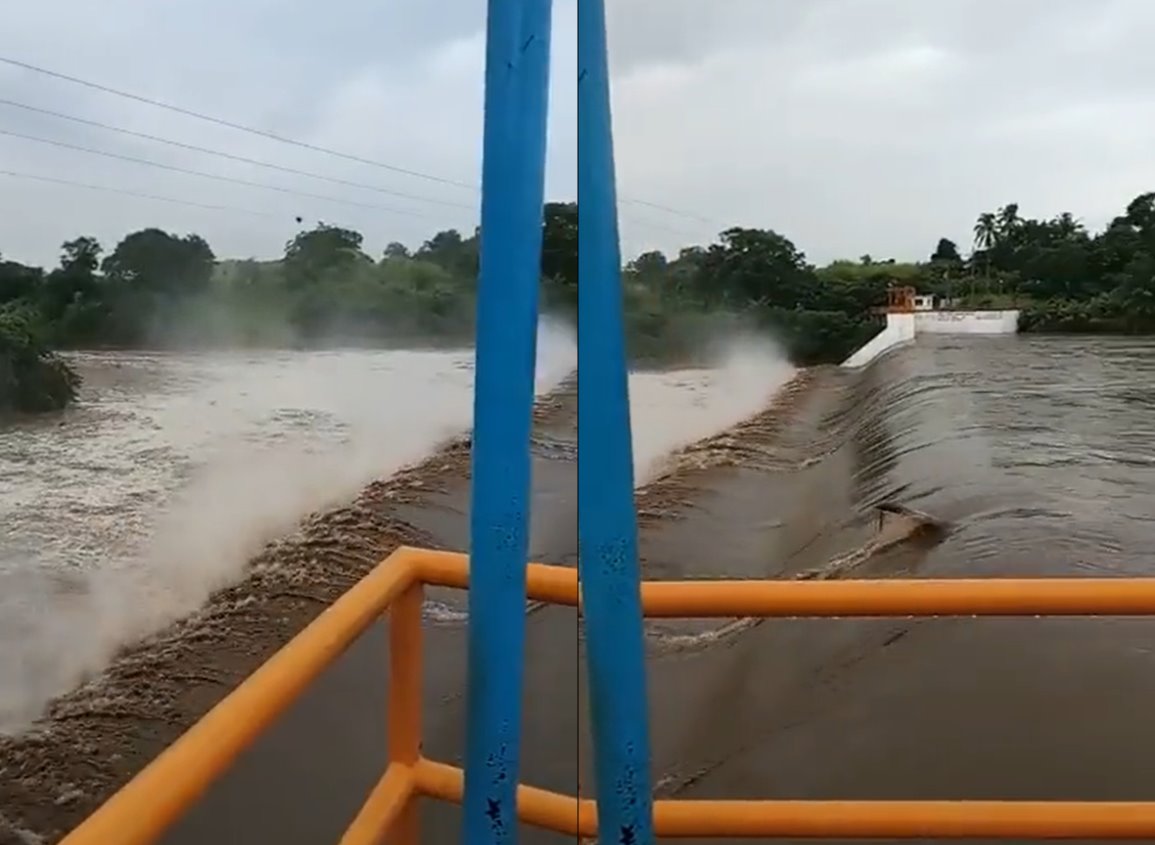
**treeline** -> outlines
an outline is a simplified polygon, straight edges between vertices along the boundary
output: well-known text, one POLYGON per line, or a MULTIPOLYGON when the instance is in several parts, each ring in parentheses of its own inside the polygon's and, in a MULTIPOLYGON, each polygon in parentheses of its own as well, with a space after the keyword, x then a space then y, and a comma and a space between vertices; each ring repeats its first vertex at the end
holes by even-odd
MULTIPOLYGON (((472 335, 479 255, 478 235, 443 230, 415 249, 391 243, 380 256, 367 255, 359 232, 323 224, 294 236, 278 261, 218 260, 204 238, 149 229, 129 234, 107 254, 93 237, 81 237, 63 244, 59 265, 49 271, 0 259, 0 409, 58 407, 72 395, 76 381, 47 349, 223 345, 240 346, 460 343, 472 335)), ((1092 234, 1069 213, 1045 221, 1022 217, 1015 203, 977 217, 972 248, 964 257, 955 242, 943 237, 925 261, 902 263, 865 256, 816 268, 790 240, 773 230, 730 228, 711 245, 685 247, 673 258, 651 251, 629 262, 623 276, 630 350, 637 359, 685 360, 728 329, 770 332, 797 364, 840 361, 878 330, 889 286, 908 285, 955 300, 962 307, 1022 307, 1021 328, 1028 331, 1155 332, 1155 192, 1137 196, 1103 231, 1092 234)), ((556 202, 545 207, 542 268, 544 310, 573 312, 577 299, 577 205, 556 202)))
MULTIPOLYGON (((61 408, 73 398, 79 380, 53 350, 108 348, 269 347, 315 347, 335 344, 402 345, 467 343, 472 335, 479 259, 479 235, 442 230, 414 250, 392 242, 379 257, 366 254, 361 233, 323 223, 290 239, 278 261, 218 260, 207 241, 195 233, 182 236, 151 228, 129 234, 108 253, 94 237, 80 237, 62 244, 59 265, 50 270, 0 259, 0 413, 61 408)), ((555 203, 545 206, 543 236, 543 308, 570 313, 576 305, 577 210, 574 204, 555 203)))
POLYGON ((869 255, 813 267, 790 240, 770 230, 735 228, 724 231, 714 245, 683 248, 675 259, 656 252, 641 255, 628 265, 624 274, 635 350, 668 353, 674 346, 694 344, 716 316, 738 317, 747 325, 773 331, 797 363, 840 361, 878 330, 880 323, 874 310, 886 304, 888 287, 909 285, 954 301, 959 308, 1021 308, 1020 330, 1035 332, 1155 333, 1155 192, 1137 196, 1102 231, 1093 234, 1069 212, 1044 220, 1022 217, 1016 203, 979 215, 974 227, 972 250, 964 257, 955 241, 942 237, 926 260, 915 262, 879 260, 869 255))
POLYGON ((1102 231, 1092 234, 1068 212, 1046 221, 1020 217, 1016 203, 980 216, 974 229, 976 250, 971 259, 972 270, 985 280, 987 296, 1019 298, 1025 308, 1019 325, 1023 331, 1145 333, 1155 332, 1155 193, 1144 193, 1134 198, 1102 231))
MULTIPOLYGON (((478 234, 464 236, 455 230, 441 231, 414 250, 392 242, 379 257, 366 254, 361 233, 323 223, 290 239, 278 261, 218 260, 209 244, 197 234, 179 236, 151 228, 129 234, 107 255, 95 238, 81 237, 63 244, 59 266, 50 271, 0 260, 0 309, 22 312, 53 348, 322 345, 336 343, 458 341, 471 335, 479 258, 478 234)), ((543 274, 548 303, 560 306, 574 299, 576 284, 576 206, 552 203, 545 211, 543 274)))

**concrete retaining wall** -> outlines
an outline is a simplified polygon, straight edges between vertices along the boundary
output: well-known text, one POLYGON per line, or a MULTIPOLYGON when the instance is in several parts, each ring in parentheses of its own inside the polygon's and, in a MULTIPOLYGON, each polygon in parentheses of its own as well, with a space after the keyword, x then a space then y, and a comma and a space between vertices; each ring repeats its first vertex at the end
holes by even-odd
POLYGON ((915 312, 915 333, 1000 335, 1017 333, 1019 310, 991 310, 989 311, 947 311, 915 312))
POLYGON ((850 367, 860 367, 868 364, 889 350, 914 341, 916 330, 915 313, 888 313, 886 325, 883 330, 848 358, 841 366, 850 367))
POLYGON ((918 334, 995 335, 1015 334, 1018 330, 1019 310, 986 311, 942 311, 903 313, 888 313, 886 325, 883 330, 843 362, 842 366, 853 368, 867 365, 891 349, 913 342, 918 334))

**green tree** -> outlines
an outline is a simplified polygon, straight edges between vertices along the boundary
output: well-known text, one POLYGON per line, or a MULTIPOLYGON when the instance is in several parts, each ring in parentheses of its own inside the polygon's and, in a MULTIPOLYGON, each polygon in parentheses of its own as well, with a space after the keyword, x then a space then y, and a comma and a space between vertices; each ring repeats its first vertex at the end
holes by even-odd
POLYGON ((961 265, 962 259, 955 242, 947 238, 941 238, 930 258, 931 262, 947 263, 961 265))
POLYGON ((709 247, 700 272, 699 292, 705 301, 737 307, 750 303, 783 307, 808 307, 817 293, 812 271, 805 261, 805 257, 790 240, 773 231, 734 227, 722 232, 718 243, 709 247))
POLYGON ((36 413, 59 410, 74 400, 80 384, 80 378, 64 361, 50 351, 37 329, 35 314, 26 307, 10 307, 0 310, 0 413, 36 413))
POLYGON ((135 232, 125 237, 102 263, 103 272, 113 282, 139 292, 168 297, 185 297, 203 292, 209 285, 215 263, 215 256, 206 241, 198 235, 192 234, 179 237, 155 228, 135 232))
POLYGON ((1126 208, 1125 217, 1126 221, 1141 233, 1146 234, 1155 231, 1155 192, 1149 192, 1140 195, 1133 199, 1126 208))
POLYGON ((89 236, 81 236, 75 239, 64 242, 61 247, 62 252, 60 266, 61 270, 82 272, 88 276, 93 276, 100 265, 100 256, 104 250, 97 239, 89 236))
POLYGON ((98 344, 105 332, 105 325, 109 318, 109 309, 98 270, 102 248, 95 238, 83 236, 62 244, 60 264, 46 276, 38 300, 40 313, 46 325, 46 333, 54 344, 71 347, 98 344))
POLYGON ((479 271, 479 238, 477 234, 469 238, 463 237, 461 233, 454 229, 439 231, 416 251, 414 258, 437 265, 458 279, 474 281, 479 271))
POLYGON ((34 300, 39 292, 43 283, 44 275, 42 269, 37 267, 31 267, 12 261, 0 261, 0 305, 23 300, 34 300))
POLYGON ((547 302, 569 308, 576 308, 578 280, 578 208, 576 203, 546 203, 543 216, 542 271, 546 286, 545 290, 547 302))
POLYGON ((398 259, 407 259, 411 257, 408 247, 402 243, 398 242, 391 242, 386 247, 383 253, 383 260, 398 259))
POLYGON ((1000 209, 997 216, 997 222, 998 240, 1003 241, 1012 240, 1021 228, 1023 222, 1019 216, 1019 205, 1015 203, 1009 203, 1000 209))
POLYGON ((363 237, 360 232, 321 223, 311 230, 299 233, 285 245, 283 265, 287 282, 291 288, 299 289, 310 284, 316 284, 323 275, 335 269, 348 267, 368 260, 362 249, 363 237))

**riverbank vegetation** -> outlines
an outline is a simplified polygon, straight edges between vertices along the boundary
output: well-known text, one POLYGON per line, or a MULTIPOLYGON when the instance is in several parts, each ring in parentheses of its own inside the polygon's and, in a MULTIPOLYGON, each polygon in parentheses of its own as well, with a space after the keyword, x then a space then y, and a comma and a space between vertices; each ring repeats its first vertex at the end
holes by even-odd
MULTIPOLYGON (((367 255, 359 232, 323 224, 299 233, 287 243, 280 260, 219 260, 206 240, 195 234, 179 235, 152 228, 130 233, 108 253, 96 239, 83 236, 62 244, 59 265, 49 270, 0 259, 0 409, 38 411, 65 405, 75 393, 77 379, 68 366, 48 349, 236 347, 315 347, 337 345, 449 345, 467 342, 472 335, 479 254, 478 234, 466 236, 454 230, 440 231, 416 249, 392 242, 379 257, 367 255)), ((576 304, 577 212, 573 204, 548 204, 545 210, 543 261, 544 308, 556 312, 572 312, 576 304)))
POLYGON ((668 348, 682 337, 692 342, 706 319, 722 314, 775 334, 795 361, 806 363, 840 361, 878 330, 880 323, 872 311, 886 304, 889 286, 910 286, 952 301, 959 308, 1021 308, 1020 329, 1027 332, 1155 333, 1155 192, 1136 196, 1103 230, 1093 233, 1069 212, 1045 220, 1024 217, 1015 203, 977 217, 970 254, 964 255, 952 239, 941 238, 923 261, 902 262, 868 256, 813 267, 791 241, 773 231, 737 228, 724 231, 713 245, 685 247, 673 260, 658 252, 638 256, 626 269, 629 318, 636 349, 668 348))
POLYGON ((79 380, 74 371, 46 345, 37 334, 35 315, 20 309, 0 310, 0 415, 43 412, 61 409, 75 398, 79 380))
MULTIPOLYGON (((446 344, 466 342, 472 333, 479 253, 477 233, 439 232, 416 248, 393 242, 379 256, 367 255, 359 232, 322 224, 294 236, 278 260, 220 260, 200 235, 176 235, 153 228, 129 234, 109 252, 90 236, 64 242, 58 266, 50 270, 0 260, 0 407, 57 408, 75 392, 75 379, 49 348, 193 346, 320 346, 338 343, 446 344)), ((948 238, 941 238, 924 261, 903 262, 866 256, 815 267, 789 238, 770 229, 729 228, 710 245, 683 247, 675 257, 651 251, 631 260, 623 271, 631 352, 641 359, 685 360, 719 334, 738 329, 773 334, 793 360, 803 364, 841 360, 878 330, 888 286, 911 285, 970 307, 1020 306, 1024 331, 1155 332, 1155 192, 1138 196, 1101 231, 1092 234, 1070 213, 1043 220, 1023 217, 1015 203, 978 216, 967 256, 948 238)), ((545 208, 542 269, 544 310, 573 314, 577 299, 577 207, 569 203, 550 203, 545 208)))

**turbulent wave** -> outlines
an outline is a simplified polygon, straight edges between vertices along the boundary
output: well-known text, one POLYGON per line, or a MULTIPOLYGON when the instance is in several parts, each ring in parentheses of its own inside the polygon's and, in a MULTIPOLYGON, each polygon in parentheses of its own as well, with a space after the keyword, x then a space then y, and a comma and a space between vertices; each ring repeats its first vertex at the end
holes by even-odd
POLYGON ((636 484, 642 485, 671 467, 670 462, 679 451, 702 439, 722 432, 763 410, 772 402, 777 391, 795 372, 777 346, 765 339, 738 337, 724 345, 713 366, 656 373, 640 372, 632 374, 630 380, 631 416, 636 484))
MULTIPOLYGON (((9 469, 0 478, 0 510, 7 540, 0 566, 0 733, 22 729, 52 700, 102 669, 118 651, 198 609, 214 592, 243 578, 248 562, 270 542, 293 532, 303 516, 351 500, 363 487, 418 462, 467 429, 471 411, 472 355, 467 352, 398 351, 385 352, 174 355, 88 355, 79 359, 89 378, 79 406, 54 424, 30 424, 0 431, 0 455, 9 469)), ((538 391, 547 394, 575 369, 575 348, 572 330, 544 324, 539 339, 538 391)))
MULTIPOLYGON (((827 368, 809 371, 790 383, 773 404, 722 433, 695 442, 666 459, 670 471, 641 496, 656 523, 675 516, 684 503, 727 488, 728 479, 741 474, 745 498, 755 497, 766 503, 759 519, 720 528, 722 536, 762 535, 750 548, 766 550, 762 559, 747 553, 741 569, 713 573, 709 576, 818 580, 852 577, 882 577, 908 572, 926 550, 944 539, 941 525, 915 514, 890 514, 880 521, 877 505, 918 500, 892 473, 905 449, 917 449, 927 410, 938 396, 939 386, 910 372, 910 358, 919 352, 913 349, 893 353, 858 371, 827 368)), ((659 652, 684 652, 713 647, 761 624, 761 619, 742 618, 719 625, 690 622, 652 623, 647 626, 651 648, 659 652)), ((703 577, 703 573, 684 569, 672 577, 703 577)))
MULTIPOLYGON (((642 488, 654 475, 672 470, 671 461, 688 446, 704 437, 720 433, 772 403, 779 388, 794 372, 775 345, 764 340, 739 337, 719 346, 719 353, 711 366, 655 372, 641 371, 630 374, 630 395, 636 483, 642 488)), ((539 458, 572 462, 578 457, 572 417, 562 432, 539 431, 534 435, 533 452, 539 458)), ((452 626, 464 624, 469 618, 461 596, 443 598, 435 594, 426 598, 425 618, 433 624, 452 626)), ((576 374, 563 381, 553 393, 572 404, 576 390, 576 374)), ((529 602, 527 612, 539 611, 543 605, 529 602)))
MULTIPOLYGON (((676 450, 639 490, 643 557, 647 578, 773 578, 1152 576, 1148 551, 1155 538, 1155 468, 1135 456, 1155 454, 1148 385, 1155 382, 1155 344, 1149 341, 1054 338, 986 338, 922 341, 854 373, 832 368, 800 373, 778 393, 774 402, 738 424, 676 450), (934 516, 934 523, 901 518, 878 521, 878 505, 899 503, 934 516)), ((648 624, 651 687, 657 699, 655 732, 665 749, 654 762, 659 796, 716 794, 736 786, 761 792, 771 777, 778 790, 856 790, 854 797, 913 794, 928 780, 935 796, 976 793, 1009 768, 997 787, 1000 797, 1021 797, 1020 783, 1047 784, 1047 797, 1087 793, 1144 730, 1118 696, 1151 677, 1147 628, 1122 622, 902 620, 774 621, 748 619, 648 624), (1101 733, 1071 734, 1068 720, 1103 713, 1097 724, 1121 722, 1115 753, 1103 754, 1101 733), (951 755, 977 764, 950 771, 935 764, 942 724, 960 725, 951 755), (853 757, 857 780, 844 781, 821 763, 831 754, 853 757), (1075 790, 1059 771, 1071 753, 1092 771, 1075 790), (897 755, 876 766, 878 751, 894 747, 918 764, 894 767, 897 755), (772 774, 790 753, 802 785, 772 774), (1038 766, 1038 748, 1065 743, 1048 768, 1038 766), (841 748, 846 730, 866 739, 862 748, 841 748), (966 692, 952 677, 960 664, 970 671, 966 692), (914 752, 913 730, 935 755, 914 752), (1055 701, 1077 700, 1053 718, 1055 701), (981 753, 990 735, 1007 738, 981 753), (1100 679, 1071 694, 1086 677, 1100 679)), ((1111 797, 1126 793, 1134 774, 1127 770, 1113 779, 1111 797)))
MULTIPOLYGON (((647 564, 660 577, 811 578, 1152 576, 1149 548, 1155 539, 1155 469, 1135 456, 1155 454, 1148 385, 1155 382, 1155 343, 1147 339, 1006 337, 924 339, 858 372, 822 371, 777 430, 754 419, 746 431, 774 433, 738 457, 684 476, 671 498, 685 501, 685 526, 663 513, 650 541, 647 564), (876 505, 905 504, 945 522, 945 532, 879 531, 876 505)), ((981 794, 996 800, 1059 799, 1072 795, 1127 801, 1135 794, 1135 771, 1117 766, 1146 735, 1142 715, 1129 704, 1152 679, 1148 623, 1122 619, 735 620, 703 630, 691 623, 653 626, 647 682, 654 700, 656 791, 661 797, 764 793, 803 798, 836 793, 854 799, 901 797, 934 799, 981 794)))
MULTIPOLYGON (((943 350, 923 347, 899 350, 855 371, 824 367, 795 374, 771 348, 747 343, 733 347, 724 365, 715 369, 635 374, 631 382, 638 479, 638 504, 644 529, 668 533, 673 523, 690 517, 685 535, 675 530, 677 552, 700 547, 703 560, 717 551, 697 538, 696 500, 725 491, 736 474, 744 479, 740 497, 764 501, 760 514, 747 509, 729 525, 715 525, 708 539, 724 535, 742 547, 741 561, 728 570, 701 572, 688 563, 673 571, 652 568, 663 560, 649 560, 649 577, 734 577, 802 579, 897 576, 917 570, 946 535, 917 518, 898 516, 878 524, 877 506, 888 502, 943 507, 935 497, 943 472, 960 481, 959 468, 990 465, 990 449, 982 429, 966 422, 973 413, 969 376, 942 372, 934 363, 943 350), (761 535, 759 541, 742 545, 739 535, 761 535), (917 475, 929 460, 936 471, 917 475)), ((646 627, 652 650, 683 653, 713 647, 758 625, 761 620, 735 619, 721 625, 686 622, 654 622, 646 627)), ((431 603, 426 610, 431 620, 444 624, 463 624, 468 614, 454 605, 431 603)))
MULTIPOLYGON (((659 577, 858 578, 911 576, 976 577, 1151 573, 1142 553, 1152 521, 1140 504, 1155 486, 1155 468, 1137 456, 1155 453, 1155 426, 1150 425, 1148 394, 1137 387, 1154 373, 1149 341, 1013 338, 934 339, 891 353, 858 372, 833 368, 809 372, 803 399, 785 415, 759 414, 719 437, 706 438, 674 457, 684 471, 665 503, 650 504, 659 521, 677 517, 687 502, 710 501, 711 537, 726 537, 723 546, 694 540, 695 515, 686 531, 674 530, 650 564, 656 567, 667 549, 721 562, 706 572, 687 564, 658 568, 659 577), (925 532, 919 524, 890 523, 880 532, 875 507, 892 501, 916 508, 951 526, 947 533, 925 532)), ((742 633, 758 622, 742 620, 704 629, 691 623, 651 625, 654 648, 670 651, 705 648, 742 633)))

